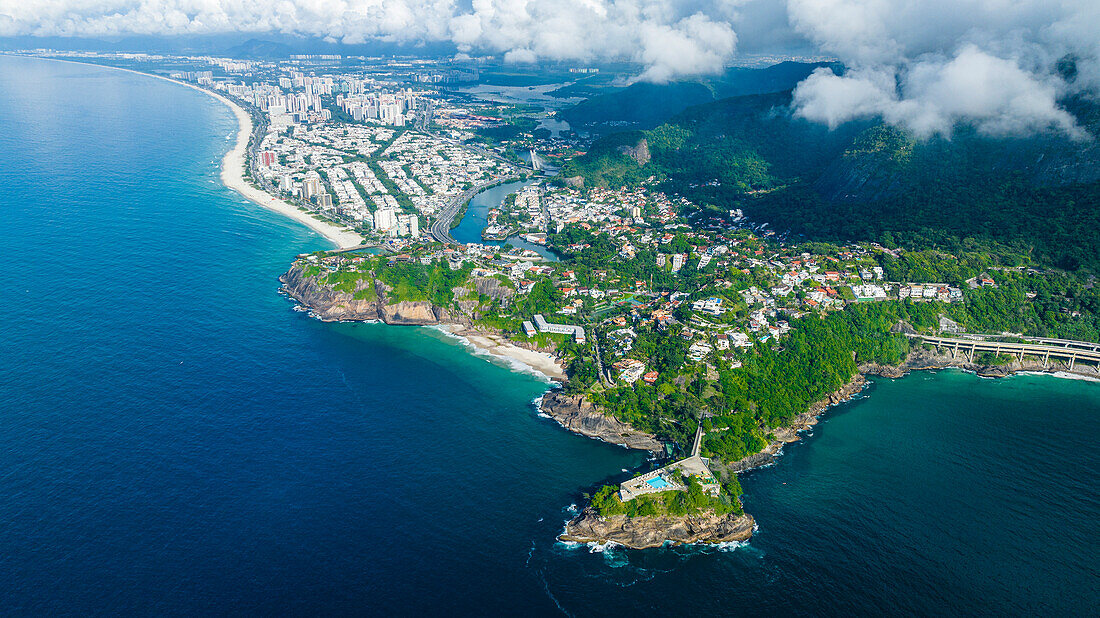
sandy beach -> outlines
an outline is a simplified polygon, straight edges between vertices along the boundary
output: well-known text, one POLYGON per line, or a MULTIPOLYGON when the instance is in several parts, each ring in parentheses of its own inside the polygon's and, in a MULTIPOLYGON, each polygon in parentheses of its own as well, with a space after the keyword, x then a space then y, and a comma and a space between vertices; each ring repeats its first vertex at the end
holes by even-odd
POLYGON ((248 184, 244 177, 248 142, 253 127, 250 115, 238 105, 223 95, 190 83, 183 82, 159 75, 107 65, 54 58, 34 57, 39 59, 76 64, 96 66, 118 70, 163 80, 199 91, 212 97, 230 108, 237 120, 239 129, 235 145, 223 158, 220 177, 225 186, 235 191, 247 199, 265 208, 294 220, 317 232, 342 249, 358 246, 364 239, 356 232, 315 218, 292 205, 248 184))
POLYGON ((316 231, 341 248, 355 247, 363 242, 363 238, 356 232, 317 219, 294 206, 248 184, 244 177, 247 144, 252 130, 252 123, 250 115, 238 105, 222 95, 188 84, 184 84, 206 93, 230 107, 238 121, 239 131, 235 145, 224 157, 221 168, 221 179, 224 184, 252 202, 299 222, 316 231))
POLYGON ((491 355, 521 364, 553 381, 566 381, 567 377, 557 359, 550 354, 527 349, 517 346, 501 336, 467 329, 459 325, 440 325, 440 330, 460 338, 470 345, 491 355))

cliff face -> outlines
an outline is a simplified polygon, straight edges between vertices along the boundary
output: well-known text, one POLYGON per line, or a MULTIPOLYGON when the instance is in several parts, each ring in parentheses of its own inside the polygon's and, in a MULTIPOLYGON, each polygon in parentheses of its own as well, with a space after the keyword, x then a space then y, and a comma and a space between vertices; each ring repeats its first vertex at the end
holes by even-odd
POLYGON ((583 396, 571 396, 560 393, 552 393, 545 396, 541 410, 556 420, 565 428, 579 434, 629 448, 663 453, 663 445, 654 435, 639 431, 627 424, 601 412, 590 402, 585 400, 583 396))
POLYGON ((620 515, 603 518, 593 508, 588 507, 578 517, 567 523, 565 532, 559 537, 563 541, 604 543, 609 541, 637 549, 659 547, 669 540, 675 544, 696 543, 720 543, 748 540, 752 535, 755 522, 750 515, 703 513, 695 515, 678 516, 628 517, 620 515))
POLYGON ((619 152, 628 156, 636 162, 640 166, 646 165, 651 159, 651 154, 648 147, 648 143, 647 139, 643 137, 633 146, 620 146, 618 149, 619 152))
MULTIPOLYGON (((445 323, 467 323, 463 317, 426 301, 406 301, 390 304, 385 303, 387 289, 383 284, 375 282, 374 300, 355 299, 354 293, 337 291, 327 286, 319 285, 314 278, 306 277, 302 269, 295 266, 279 278, 288 294, 310 310, 320 319, 326 321, 354 321, 381 320, 388 324, 405 325, 433 325, 445 323)), ((361 292, 369 283, 361 281, 355 292, 361 292)))

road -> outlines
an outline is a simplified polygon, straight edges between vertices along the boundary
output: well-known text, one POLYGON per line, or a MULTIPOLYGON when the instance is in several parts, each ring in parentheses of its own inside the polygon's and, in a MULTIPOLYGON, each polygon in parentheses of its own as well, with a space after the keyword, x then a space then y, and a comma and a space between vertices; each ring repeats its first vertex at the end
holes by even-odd
POLYGON ((456 240, 450 235, 451 225, 455 218, 466 203, 475 195, 481 191, 499 182, 497 179, 476 185, 451 200, 432 222, 429 228, 429 235, 436 241, 447 244, 457 244, 456 240))
POLYGON ((951 350, 953 355, 963 352, 972 363, 975 352, 992 352, 996 354, 1012 354, 1021 358, 1025 354, 1037 357, 1042 357, 1045 364, 1053 357, 1069 360, 1069 368, 1073 369, 1077 361, 1087 361, 1097 363, 1097 368, 1100 372, 1100 351, 1095 351, 1094 344, 1087 342, 1060 340, 1045 340, 1060 342, 1056 345, 991 341, 975 338, 958 339, 919 334, 908 334, 910 338, 919 339, 938 348, 951 350))

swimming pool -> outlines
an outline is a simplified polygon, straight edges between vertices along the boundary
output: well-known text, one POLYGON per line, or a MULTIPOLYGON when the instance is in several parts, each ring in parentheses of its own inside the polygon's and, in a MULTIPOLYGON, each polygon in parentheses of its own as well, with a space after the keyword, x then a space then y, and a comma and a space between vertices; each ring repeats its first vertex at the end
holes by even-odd
POLYGON ((652 479, 647 480, 646 483, 655 489, 662 489, 668 486, 668 484, 663 478, 658 476, 652 479))

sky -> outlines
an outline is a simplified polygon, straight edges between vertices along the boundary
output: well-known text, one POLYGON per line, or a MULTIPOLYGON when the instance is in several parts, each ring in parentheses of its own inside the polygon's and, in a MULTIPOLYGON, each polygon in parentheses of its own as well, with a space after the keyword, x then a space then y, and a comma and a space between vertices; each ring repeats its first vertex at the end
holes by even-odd
POLYGON ((637 63, 638 79, 657 83, 716 74, 750 53, 797 51, 838 58, 847 69, 842 75, 821 68, 795 89, 797 115, 832 126, 857 118, 880 117, 919 136, 948 135, 961 122, 993 136, 1053 130, 1080 137, 1082 133, 1071 116, 1057 105, 1062 96, 1100 93, 1100 0, 268 0, 0 0, 0 37, 96 37, 208 35, 238 33, 301 35, 349 45, 379 42, 412 46, 445 44, 461 55, 496 55, 513 64, 552 61, 637 63), (1076 71, 1059 70, 1059 60, 1072 57, 1076 71))

